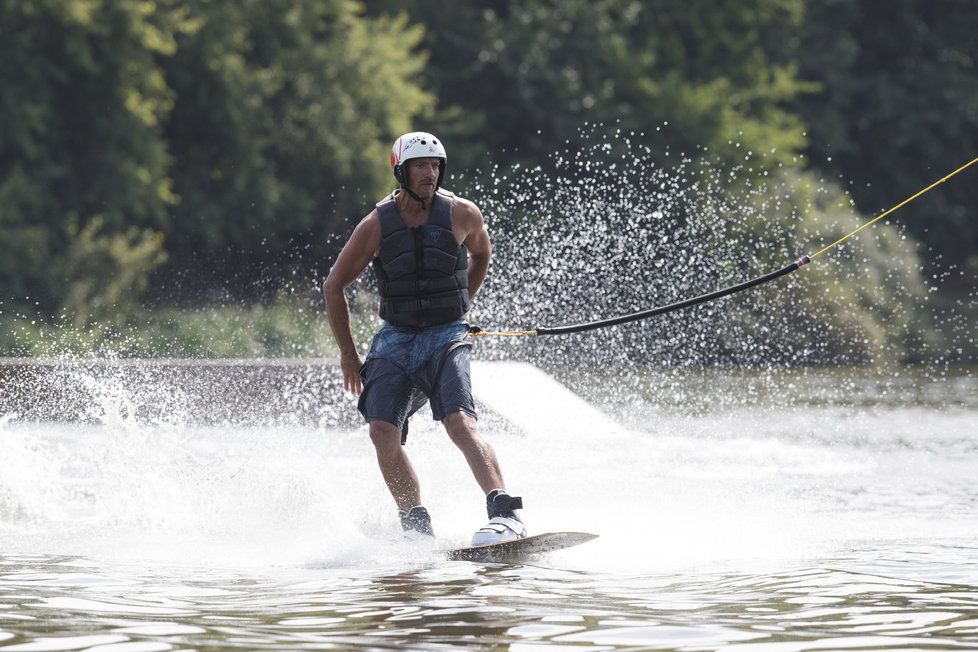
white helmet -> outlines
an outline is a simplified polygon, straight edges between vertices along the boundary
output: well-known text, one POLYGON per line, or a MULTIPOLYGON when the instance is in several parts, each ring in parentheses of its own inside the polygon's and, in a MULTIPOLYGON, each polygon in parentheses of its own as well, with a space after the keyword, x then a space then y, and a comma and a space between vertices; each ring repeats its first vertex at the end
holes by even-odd
POLYGON ((440 171, 436 187, 439 187, 444 176, 447 159, 447 154, 440 140, 430 133, 424 132, 412 132, 401 136, 395 142, 391 151, 390 162, 395 178, 402 187, 407 187, 407 177, 403 169, 403 163, 411 159, 432 157, 440 159, 439 167, 440 171))

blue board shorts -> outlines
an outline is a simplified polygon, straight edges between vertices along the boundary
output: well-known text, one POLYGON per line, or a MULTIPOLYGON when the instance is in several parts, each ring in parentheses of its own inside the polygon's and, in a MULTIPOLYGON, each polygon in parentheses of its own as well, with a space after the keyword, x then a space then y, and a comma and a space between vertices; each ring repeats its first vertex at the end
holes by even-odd
POLYGON ((471 388, 470 364, 471 344, 468 324, 460 319, 451 323, 419 330, 403 329, 386 323, 374 337, 365 362, 359 373, 364 386, 357 406, 366 421, 385 421, 398 427, 402 433, 402 444, 406 441, 409 417, 430 400, 433 419, 441 422, 449 413, 462 412, 477 419, 471 388))

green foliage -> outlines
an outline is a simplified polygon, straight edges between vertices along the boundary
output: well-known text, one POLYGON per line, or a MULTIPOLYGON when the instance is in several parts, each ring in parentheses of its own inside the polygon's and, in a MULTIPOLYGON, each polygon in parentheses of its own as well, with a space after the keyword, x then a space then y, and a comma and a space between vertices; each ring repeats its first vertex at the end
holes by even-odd
POLYGON ((234 271, 217 278, 235 280, 234 294, 251 293, 254 281, 266 276, 278 277, 304 263, 311 267, 324 257, 326 240, 383 195, 392 183, 387 161, 390 144, 399 134, 410 129, 413 116, 429 107, 433 99, 415 83, 426 58, 411 52, 421 39, 421 30, 400 18, 363 19, 347 0, 249 0, 245 2, 190 2, 191 15, 201 28, 180 37, 176 54, 164 64, 176 101, 166 127, 175 162, 172 173, 180 203, 173 211, 177 225, 167 240, 173 254, 167 275, 223 265, 234 271))
POLYGON ((356 4, 343 0, 251 0, 246 2, 63 0, 6 1, 0 3, 0 125, 0 224, 2 297, 46 319, 67 310, 76 324, 122 324, 132 315, 145 288, 163 303, 224 287, 224 294, 253 296, 277 289, 284 274, 312 267, 324 259, 328 240, 391 186, 386 162, 389 145, 433 99, 415 83, 425 57, 412 52, 422 33, 403 18, 363 19, 356 4))
MULTIPOLYGON (((2 271, 7 298, 18 297, 49 315, 60 309, 67 299, 68 278, 58 274, 73 267, 64 260, 72 246, 72 235, 100 230, 122 234, 133 228, 168 229, 169 210, 176 200, 168 174, 170 158, 159 127, 174 102, 156 60, 173 54, 176 35, 192 29, 174 3, 116 2, 93 0, 36 0, 0 3, 0 77, 4 78, 0 107, 0 230, 5 252, 2 271)), ((144 279, 127 284, 131 290, 145 285, 144 279)), ((103 277, 114 272, 112 265, 97 272, 103 277)))
MULTIPOLYGON (((810 161, 825 173, 851 182, 850 190, 860 210, 878 214, 978 155, 978 14, 973 3, 950 0, 898 0, 888 3, 883 11, 875 4, 835 0, 808 0, 805 4, 806 18, 797 54, 801 77, 818 83, 818 92, 799 97, 794 107, 810 127, 810 161)), ((978 168, 963 173, 951 183, 900 210, 899 217, 913 235, 929 246, 928 258, 935 262, 970 266, 972 280, 978 273, 978 220, 974 217, 978 198, 978 168)))
MULTIPOLYGON (((118 325, 94 323, 80 329, 67 319, 50 322, 19 312, 13 312, 0 303, 0 356, 161 357, 214 358, 279 357, 336 357, 338 353, 324 317, 320 298, 281 292, 267 303, 186 309, 166 308, 151 311, 138 309, 130 313, 128 323, 118 325)), ((361 336, 376 329, 376 317, 371 313, 354 312, 352 325, 361 336)))
POLYGON ((336 354, 320 307, 280 294, 272 303, 234 307, 211 307, 192 310, 165 309, 145 314, 137 336, 126 341, 127 355, 137 351, 139 355, 164 355, 170 357, 202 357, 206 358, 251 357, 322 357, 336 354))
POLYGON ((123 233, 104 233, 104 220, 97 216, 82 231, 71 234, 70 245, 64 256, 59 259, 60 267, 56 275, 67 280, 62 311, 76 328, 82 329, 94 324, 100 327, 119 326, 124 317, 132 314, 138 306, 137 300, 146 289, 150 273, 166 260, 162 234, 148 229, 140 230, 132 226, 123 233))
POLYGON ((110 225, 165 225, 168 208, 175 200, 167 174, 168 156, 158 128, 174 99, 155 60, 173 53, 176 35, 189 29, 178 11, 165 2, 153 8, 145 2, 124 2, 36 0, 31 2, 5 2, 0 23, 0 66, 5 84, 0 112, 5 126, 0 148, 5 170, 0 189, 4 199, 3 216, 31 223, 31 218, 44 217, 48 223, 63 224, 66 217, 83 225, 91 215, 101 214, 110 225))
MULTIPOLYGON (((763 323, 764 313, 779 312, 791 315, 790 326, 778 334, 794 351, 817 348, 822 352, 812 357, 833 362, 889 364, 922 359, 933 324, 926 324, 918 306, 927 300, 927 291, 920 274, 922 262, 914 242, 892 225, 880 223, 819 256, 792 276, 787 284, 761 287, 753 298, 755 309, 736 318, 763 323)), ((777 215, 783 232, 771 233, 772 225, 762 220, 751 221, 753 232, 748 235, 755 243, 777 236, 784 248, 760 248, 755 257, 765 269, 775 269, 789 259, 790 253, 814 252, 848 234, 865 222, 865 217, 855 212, 850 198, 836 186, 819 181, 813 174, 789 171, 765 192, 753 198, 758 215, 777 215)))
MULTIPOLYGON (((322 315, 275 297, 278 291, 322 274, 351 225, 392 185, 386 154, 395 136, 412 129, 431 129, 449 143, 449 171, 475 176, 476 187, 515 163, 532 170, 569 151, 584 151, 597 123, 643 140, 657 166, 699 157, 731 173, 723 188, 733 205, 750 204, 786 223, 761 222, 731 236, 761 244, 756 263, 782 263, 784 242, 803 250, 854 228, 862 219, 835 187, 804 171, 806 166, 856 182, 847 188, 860 212, 876 213, 978 154, 977 12, 961 1, 896 0, 882 13, 871 5, 833 0, 758 0, 752 3, 650 0, 473 0, 469 2, 364 0, 0 0, 0 322, 0 352, 37 354, 56 342, 69 350, 176 355, 294 355, 321 352, 322 315), (265 301, 253 308, 177 309, 169 306, 213 303, 214 297, 265 301), (752 193, 755 179, 778 179, 774 195, 752 193)), ((917 252, 891 227, 882 225, 823 264, 801 272, 811 281, 765 299, 803 304, 823 328, 825 350, 859 350, 863 359, 911 359, 929 344, 919 305, 926 304, 917 252)), ((977 168, 900 212, 899 221, 928 246, 927 257, 978 268, 977 168)))
MULTIPOLYGON (((440 101, 440 113, 423 124, 452 144, 450 155, 453 167, 487 170, 486 155, 504 166, 516 162, 532 167, 545 161, 568 142, 576 143, 584 121, 619 125, 622 131, 644 132, 665 162, 707 147, 730 162, 740 159, 746 151, 771 153, 770 164, 789 163, 804 144, 802 121, 784 108, 805 86, 796 79, 796 66, 787 56, 786 38, 800 29, 801 0, 768 0, 748 4, 699 1, 679 3, 626 0, 533 0, 522 2, 480 2, 447 4, 430 0, 410 4, 410 17, 427 27, 425 45, 432 57, 428 75, 440 101)), ((386 11, 398 3, 375 1, 365 3, 372 12, 386 11)))

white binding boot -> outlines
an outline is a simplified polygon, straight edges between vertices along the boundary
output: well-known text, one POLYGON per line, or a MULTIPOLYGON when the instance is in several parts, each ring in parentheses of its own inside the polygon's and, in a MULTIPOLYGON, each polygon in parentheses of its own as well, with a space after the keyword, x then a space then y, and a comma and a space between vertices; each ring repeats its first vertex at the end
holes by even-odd
POLYGON ((513 510, 522 509, 522 498, 510 496, 504 491, 498 489, 492 491, 487 497, 487 510, 490 521, 474 534, 472 540, 472 546, 480 546, 518 539, 526 537, 526 529, 520 518, 513 510))

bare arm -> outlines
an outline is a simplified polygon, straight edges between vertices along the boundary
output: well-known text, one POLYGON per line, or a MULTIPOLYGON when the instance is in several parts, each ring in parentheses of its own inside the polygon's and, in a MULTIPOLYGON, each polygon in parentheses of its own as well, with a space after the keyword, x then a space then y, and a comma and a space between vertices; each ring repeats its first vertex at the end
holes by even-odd
POLYGON ((468 275, 468 290, 470 298, 474 298, 486 278, 490 261, 492 246, 482 213, 476 205, 465 200, 460 200, 457 205, 457 213, 456 220, 460 231, 464 236, 461 242, 469 252, 468 275))
POLYGON ((329 324, 340 350, 342 369, 345 389, 358 395, 362 392, 362 384, 359 374, 359 370, 363 363, 358 351, 351 329, 349 306, 344 290, 357 279, 369 263, 380 243, 380 224, 375 210, 359 223, 331 269, 323 287, 329 324))

